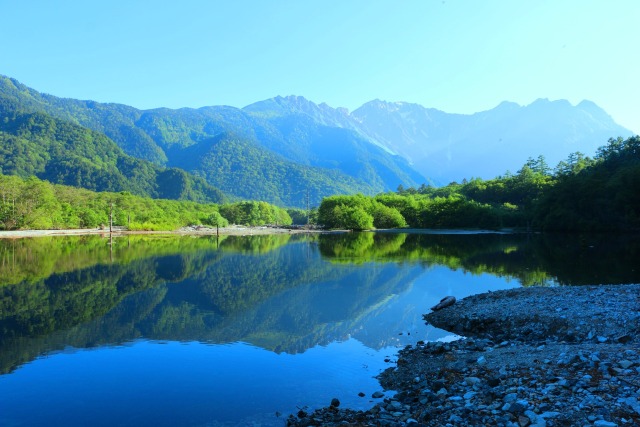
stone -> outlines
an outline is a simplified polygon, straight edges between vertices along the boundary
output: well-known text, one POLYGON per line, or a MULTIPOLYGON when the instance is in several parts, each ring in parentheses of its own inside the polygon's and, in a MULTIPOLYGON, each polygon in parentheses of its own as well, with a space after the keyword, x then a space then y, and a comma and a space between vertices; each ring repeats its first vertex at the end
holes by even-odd
POLYGON ((617 338, 616 337, 616 341, 620 343, 625 344, 631 341, 633 338, 631 335, 627 334, 623 335, 622 335, 617 338))
POLYGON ((522 403, 515 402, 510 404, 510 406, 507 411, 515 415, 524 413, 526 407, 521 404, 522 403))
POLYGON ((384 397, 384 393, 380 392, 381 391, 377 391, 373 393, 371 397, 375 399, 383 398, 384 397))
POLYGON ((481 311, 456 316, 457 311, 465 308, 466 300, 432 315, 451 315, 453 321, 467 323, 477 331, 486 331, 489 322, 498 325, 499 329, 444 344, 429 342, 400 350, 398 356, 404 363, 386 371, 379 377, 384 388, 396 390, 395 396, 376 403, 373 408, 365 411, 353 411, 349 409, 323 408, 304 418, 290 417, 286 424, 292 427, 355 425, 399 427, 411 425, 422 426, 476 426, 487 425, 517 427, 578 426, 635 426, 640 410, 640 348, 634 331, 640 330, 640 316, 634 309, 640 290, 640 285, 631 285, 627 300, 616 299, 627 286, 622 284, 604 295, 605 301, 598 301, 597 290, 591 289, 582 296, 579 289, 526 288, 527 295, 541 295, 537 301, 521 300, 525 293, 502 300, 484 325, 481 311), (544 318, 531 320, 529 307, 533 303, 547 306, 551 315, 560 304, 548 295, 557 291, 565 293, 561 313, 568 315, 548 330, 544 318), (568 331, 573 331, 575 345, 561 341, 568 331), (631 345, 623 345, 619 339, 628 333, 633 335, 630 339, 631 345), (523 310, 525 323, 517 323, 516 314, 523 310), (608 337, 604 344, 597 344, 597 336, 608 337), (490 354, 490 358, 482 364, 478 361, 490 354), (509 315, 498 311, 507 306, 509 315), (592 335, 591 342, 586 339, 589 331, 592 335))
POLYGON ((436 392, 445 387, 445 382, 440 380, 432 382, 432 387, 435 392, 436 390, 436 392))
POLYGON ((493 388, 497 387, 500 383, 501 381, 499 378, 495 377, 488 377, 486 381, 489 386, 493 388))
POLYGON ((624 403, 633 409, 636 413, 640 414, 640 403, 639 403, 637 398, 633 397, 628 397, 626 398, 620 399, 617 401, 624 403))
POLYGON ((524 414, 531 422, 531 424, 536 424, 538 423, 539 415, 534 412, 535 411, 529 410, 525 410, 524 414))
POLYGON ((446 396, 448 394, 448 390, 445 388, 440 388, 436 393, 436 395, 442 396, 446 396))
POLYGON ((503 401, 509 403, 515 402, 517 399, 517 393, 509 393, 504 396, 503 401))
POLYGON ((387 409, 391 411, 399 411, 403 409, 403 405, 399 402, 395 400, 392 401, 388 403, 387 409))
POLYGON ((465 400, 469 400, 473 398, 476 394, 477 396, 477 392, 468 392, 464 394, 463 397, 465 400))
POLYGON ((431 310, 436 311, 451 306, 456 303, 456 298, 453 296, 447 296, 440 300, 440 302, 431 308, 431 310))
POLYGON ((628 360, 622 360, 617 364, 623 369, 627 369, 634 365, 634 362, 632 362, 628 360))
POLYGON ((521 416, 518 416, 518 425, 521 427, 527 427, 531 424, 531 420, 527 417, 523 415, 519 415, 521 416))
POLYGON ((454 414, 449 417, 449 421, 457 424, 462 423, 464 420, 459 416, 454 414))
POLYGON ((334 397, 331 401, 330 406, 336 408, 340 406, 340 402, 339 399, 335 398, 334 397))
POLYGON ((539 417, 544 419, 551 418, 551 419, 554 418, 558 417, 560 414, 559 412, 551 411, 546 411, 538 415, 539 417))
POLYGON ((481 381, 480 378, 474 377, 468 377, 464 378, 464 381, 467 385, 472 386, 473 386, 482 382, 481 381))

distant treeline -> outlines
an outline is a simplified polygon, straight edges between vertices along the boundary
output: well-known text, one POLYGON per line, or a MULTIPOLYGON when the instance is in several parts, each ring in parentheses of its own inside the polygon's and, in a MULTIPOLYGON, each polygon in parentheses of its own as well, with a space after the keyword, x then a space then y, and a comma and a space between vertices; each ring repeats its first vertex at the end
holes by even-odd
POLYGON ((397 192, 386 193, 371 197, 361 195, 347 196, 334 196, 324 199, 319 209, 318 222, 328 227, 361 230, 380 228, 489 228, 518 227, 540 230, 571 231, 607 231, 640 230, 640 136, 610 139, 606 145, 598 149, 596 156, 592 159, 579 152, 572 154, 552 170, 542 155, 536 159, 530 158, 516 174, 509 173, 491 180, 472 179, 438 188, 424 185, 418 188, 398 188, 397 192))
POLYGON ((263 225, 268 224, 289 225, 293 221, 285 209, 264 202, 250 201, 223 204, 201 203, 186 201, 155 199, 133 195, 127 192, 97 192, 61 185, 52 184, 34 177, 24 179, 17 176, 0 175, 0 230, 33 229, 58 229, 95 228, 101 226, 108 226, 111 218, 115 226, 125 226, 132 230, 174 230, 187 225, 208 225, 225 227, 230 223, 248 225, 263 225))
POLYGON ((34 177, 26 178, 0 175, 0 229, 40 229, 91 228, 109 224, 112 215, 114 225, 125 226, 133 230, 173 230, 186 225, 200 224, 225 227, 228 223, 250 225, 282 225, 316 223, 328 228, 363 230, 378 228, 495 228, 516 227, 539 230, 570 231, 611 231, 640 230, 640 135, 624 139, 611 139, 591 158, 578 152, 572 154, 552 170, 543 156, 529 159, 516 174, 509 173, 491 180, 473 179, 440 187, 423 185, 416 189, 399 187, 397 191, 373 196, 355 195, 326 197, 317 210, 286 209, 263 202, 253 201, 219 204, 159 199, 137 196, 127 192, 97 192, 50 183, 34 177))

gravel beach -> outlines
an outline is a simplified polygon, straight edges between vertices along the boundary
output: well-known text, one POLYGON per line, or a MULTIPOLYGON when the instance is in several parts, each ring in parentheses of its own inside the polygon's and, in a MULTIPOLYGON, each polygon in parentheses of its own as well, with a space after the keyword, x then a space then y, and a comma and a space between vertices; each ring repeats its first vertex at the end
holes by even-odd
POLYGON ((475 295, 464 299, 447 308, 425 315, 425 322, 465 337, 459 341, 422 343, 400 350, 396 366, 388 369, 378 377, 383 389, 398 392, 390 398, 379 392, 370 397, 379 401, 369 411, 356 411, 340 408, 337 400, 331 406, 309 413, 302 410, 287 419, 288 426, 350 425, 359 426, 510 426, 517 427, 540 426, 640 426, 640 285, 613 285, 607 286, 521 288, 475 295))

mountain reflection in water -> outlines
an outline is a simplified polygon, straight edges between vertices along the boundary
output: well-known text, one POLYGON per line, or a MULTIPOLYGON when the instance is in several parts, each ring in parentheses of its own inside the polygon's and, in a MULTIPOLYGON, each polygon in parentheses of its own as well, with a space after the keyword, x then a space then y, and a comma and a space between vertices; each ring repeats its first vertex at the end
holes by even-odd
MULTIPOLYGON (((351 233, 343 234, 197 237, 155 236, 125 236, 110 240, 95 236, 0 240, 0 374, 18 373, 30 361, 35 369, 41 369, 42 356, 58 356, 61 351, 74 353, 81 349, 107 349, 120 345, 149 349, 143 342, 202 343, 209 345, 245 345, 239 354, 260 354, 260 360, 271 360, 263 351, 278 355, 304 355, 309 361, 318 350, 337 351, 334 343, 344 343, 344 348, 359 348, 353 354, 366 354, 367 363, 383 369, 382 358, 394 355, 390 349, 423 340, 444 339, 450 334, 424 326, 421 315, 447 293, 460 297, 490 289, 536 285, 569 285, 640 282, 635 260, 640 259, 638 240, 632 237, 590 236, 575 237, 509 234, 445 234, 351 233)), ((0 375, 0 405, 7 392, 0 375)), ((302 402, 308 393, 299 388, 288 395, 299 395, 302 402)), ((321 372, 325 362, 316 362, 310 370, 321 372)), ((289 403, 280 403, 288 410, 296 409, 289 403)), ((232 414, 226 424, 237 425, 232 414)), ((192 425, 209 420, 207 414, 192 425)), ((198 354, 193 346, 187 358, 198 354)))

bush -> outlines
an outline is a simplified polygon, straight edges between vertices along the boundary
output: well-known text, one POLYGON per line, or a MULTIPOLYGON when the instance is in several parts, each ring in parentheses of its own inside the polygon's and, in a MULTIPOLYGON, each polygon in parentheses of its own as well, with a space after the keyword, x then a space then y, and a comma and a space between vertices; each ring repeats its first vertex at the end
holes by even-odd
POLYGON ((407 223, 405 219, 396 208, 389 207, 378 203, 374 208, 373 217, 373 223, 376 228, 402 228, 407 227, 407 223))
POLYGON ((334 225, 330 228, 341 228, 353 230, 368 230, 373 228, 373 217, 360 207, 352 207, 341 205, 335 207, 333 210, 333 217, 335 218, 334 225))

